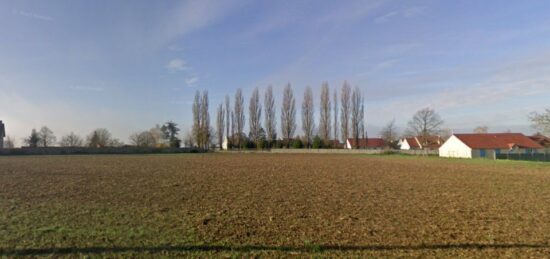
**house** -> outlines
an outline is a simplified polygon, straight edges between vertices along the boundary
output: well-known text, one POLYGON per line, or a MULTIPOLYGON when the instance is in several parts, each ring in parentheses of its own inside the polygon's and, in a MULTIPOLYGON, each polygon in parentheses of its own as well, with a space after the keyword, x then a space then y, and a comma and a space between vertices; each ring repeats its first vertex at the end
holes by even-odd
POLYGON ((382 149, 385 147, 385 143, 383 139, 379 138, 359 138, 356 144, 355 139, 351 138, 350 138, 346 140, 345 148, 348 149, 353 149, 351 148, 360 149, 382 149))
POLYGON ((344 145, 339 141, 341 140, 335 139, 331 140, 328 140, 328 145, 330 148, 339 149, 344 148, 344 145))
POLYGON ((520 133, 482 133, 480 134, 474 133, 472 134, 453 134, 439 149, 439 153, 440 157, 467 158, 490 158, 495 159, 497 155, 502 154, 524 153, 526 154, 535 153, 544 148, 543 147, 528 137, 520 133))
POLYGON ((5 131, 5 127, 2 121, 0 119, 0 149, 4 147, 4 137, 6 136, 5 131))
POLYGON ((550 138, 545 136, 541 134, 535 134, 537 135, 530 136, 528 137, 532 140, 536 142, 542 146, 546 148, 550 148, 550 138))
POLYGON ((433 150, 437 150, 443 143, 443 139, 439 136, 417 136, 413 137, 409 137, 403 138, 398 142, 398 146, 399 144, 401 150, 420 150, 424 149, 433 150))

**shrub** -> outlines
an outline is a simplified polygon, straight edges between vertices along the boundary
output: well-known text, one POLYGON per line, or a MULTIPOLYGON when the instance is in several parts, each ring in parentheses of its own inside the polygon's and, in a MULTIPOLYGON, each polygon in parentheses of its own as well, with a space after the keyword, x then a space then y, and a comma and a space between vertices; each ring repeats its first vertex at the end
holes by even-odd
POLYGON ((323 147, 321 138, 317 135, 316 135, 313 140, 312 148, 317 149, 321 148, 323 147))
POLYGON ((303 147, 303 144, 301 140, 299 139, 295 139, 294 141, 293 139, 292 146, 294 148, 299 149, 303 147))

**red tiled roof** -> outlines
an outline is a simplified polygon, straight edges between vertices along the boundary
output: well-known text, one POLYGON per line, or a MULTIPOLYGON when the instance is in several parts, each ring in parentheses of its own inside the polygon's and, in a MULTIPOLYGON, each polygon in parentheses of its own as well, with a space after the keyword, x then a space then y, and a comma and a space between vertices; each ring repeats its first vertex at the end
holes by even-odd
POLYGON ((358 139, 358 144, 360 145, 356 145, 355 140, 356 139, 350 138, 348 139, 349 143, 353 146, 352 147, 366 148, 364 147, 371 148, 383 148, 385 145, 385 143, 383 139, 381 138, 369 138, 365 139, 361 138, 358 139))
POLYGON ((476 149, 507 149, 513 146, 517 146, 521 148, 543 148, 543 147, 531 139, 520 133, 484 133, 480 134, 453 134, 464 143, 471 148, 476 149))
POLYGON ((414 137, 408 137, 410 138, 406 138, 407 143, 409 144, 410 148, 420 148, 420 147, 417 141, 414 137))

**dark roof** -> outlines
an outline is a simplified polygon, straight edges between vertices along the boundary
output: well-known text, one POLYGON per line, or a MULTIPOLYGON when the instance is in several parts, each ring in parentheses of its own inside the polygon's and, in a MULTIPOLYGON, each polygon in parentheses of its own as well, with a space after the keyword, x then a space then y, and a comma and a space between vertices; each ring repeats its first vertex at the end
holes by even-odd
POLYGON ((371 148, 383 148, 385 145, 385 143, 383 139, 379 138, 369 138, 365 139, 361 138, 358 139, 358 146, 355 142, 355 139, 351 138, 348 139, 349 143, 353 146, 352 147, 366 148, 364 147, 371 148))
POLYGON ((546 147, 550 147, 550 138, 545 136, 541 134, 535 134, 537 135, 529 136, 529 138, 542 146, 546 147))
POLYGON ((531 139, 520 133, 483 133, 479 134, 453 134, 469 147, 475 149, 509 149, 515 146, 522 148, 543 148, 542 146, 531 139))

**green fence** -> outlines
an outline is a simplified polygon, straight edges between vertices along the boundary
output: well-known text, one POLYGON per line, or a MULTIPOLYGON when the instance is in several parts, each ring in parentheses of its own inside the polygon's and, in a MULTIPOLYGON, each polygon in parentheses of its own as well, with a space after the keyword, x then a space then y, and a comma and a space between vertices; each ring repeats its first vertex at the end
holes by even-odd
POLYGON ((513 154, 502 154, 496 155, 496 159, 512 160, 533 161, 550 162, 550 153, 531 153, 527 154, 523 153, 523 154, 519 153, 515 153, 513 154))

